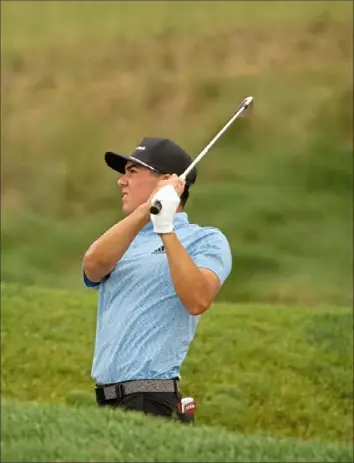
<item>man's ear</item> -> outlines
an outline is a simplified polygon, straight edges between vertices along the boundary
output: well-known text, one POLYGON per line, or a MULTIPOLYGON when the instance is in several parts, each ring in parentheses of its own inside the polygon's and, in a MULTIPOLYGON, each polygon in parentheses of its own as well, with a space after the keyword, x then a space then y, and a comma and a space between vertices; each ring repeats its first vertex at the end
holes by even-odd
POLYGON ((169 174, 163 174, 161 178, 161 180, 167 180, 172 176, 169 174))

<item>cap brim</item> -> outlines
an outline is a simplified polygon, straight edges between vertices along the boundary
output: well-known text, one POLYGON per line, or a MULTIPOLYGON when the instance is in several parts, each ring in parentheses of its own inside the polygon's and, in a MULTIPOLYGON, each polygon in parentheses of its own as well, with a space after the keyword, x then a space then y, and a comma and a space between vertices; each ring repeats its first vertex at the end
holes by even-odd
POLYGON ((114 170, 120 173, 124 174, 125 172, 125 168, 127 161, 128 163, 129 158, 122 155, 111 152, 106 152, 105 155, 105 160, 108 166, 114 170))
POLYGON ((114 170, 120 173, 124 174, 125 172, 125 167, 128 161, 133 162, 131 163, 137 164, 154 171, 158 171, 156 169, 139 160, 132 156, 130 157, 125 156, 111 152, 106 152, 105 155, 105 160, 108 166, 114 170))

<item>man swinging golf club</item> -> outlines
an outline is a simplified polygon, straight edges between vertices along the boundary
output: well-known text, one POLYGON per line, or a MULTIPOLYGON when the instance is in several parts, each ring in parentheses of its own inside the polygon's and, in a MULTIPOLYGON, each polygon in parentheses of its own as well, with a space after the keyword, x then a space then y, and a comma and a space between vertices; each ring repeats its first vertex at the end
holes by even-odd
POLYGON ((127 157, 110 152, 106 153, 105 160, 109 167, 123 175, 117 180, 122 194, 122 207, 125 217, 109 229, 90 246, 83 259, 83 275, 86 286, 99 288, 99 295, 95 349, 91 376, 96 382, 96 398, 98 406, 111 406, 140 411, 149 414, 171 418, 182 400, 179 390, 180 370, 194 336, 199 318, 210 306, 231 271, 232 257, 227 239, 219 229, 211 227, 203 227, 190 223, 185 208, 191 186, 196 182, 197 172, 190 156, 179 146, 170 140, 158 138, 144 138, 132 155, 127 157), (160 206, 158 211, 151 212, 156 204, 160 206), (182 175, 188 170, 185 180, 182 175))

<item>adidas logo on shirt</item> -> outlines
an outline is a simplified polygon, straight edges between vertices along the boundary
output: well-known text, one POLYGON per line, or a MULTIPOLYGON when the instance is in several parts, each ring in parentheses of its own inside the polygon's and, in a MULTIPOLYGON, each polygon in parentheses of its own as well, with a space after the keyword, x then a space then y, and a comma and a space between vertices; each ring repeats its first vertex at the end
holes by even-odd
POLYGON ((165 252, 164 246, 162 246, 152 252, 152 254, 164 254, 165 252))

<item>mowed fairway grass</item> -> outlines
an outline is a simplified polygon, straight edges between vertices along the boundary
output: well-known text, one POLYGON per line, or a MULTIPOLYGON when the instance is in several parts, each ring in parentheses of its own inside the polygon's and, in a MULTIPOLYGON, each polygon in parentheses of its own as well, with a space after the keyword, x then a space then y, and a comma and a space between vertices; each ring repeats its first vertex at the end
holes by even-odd
POLYGON ((200 321, 196 337, 182 371, 182 391, 184 396, 191 395, 197 400, 196 428, 191 432, 175 422, 166 427, 156 421, 134 416, 123 422, 123 415, 97 411, 90 374, 94 337, 97 293, 91 290, 74 292, 3 284, 1 336, 2 362, 1 373, 3 405, 2 413, 4 461, 41 461, 37 458, 71 461, 279 461, 348 461, 351 453, 353 401, 353 313, 347 308, 323 308, 315 310, 302 307, 215 304, 200 321), (171 435, 182 436, 172 440, 171 435))
POLYGON ((289 438, 273 438, 261 435, 245 436, 240 434, 227 432, 221 429, 202 426, 192 429, 187 429, 179 424, 163 422, 161 419, 136 416, 132 414, 125 415, 120 411, 114 411, 83 409, 75 409, 63 406, 14 403, 6 400, 2 402, 2 462, 46 462, 50 461, 65 462, 207 462, 346 462, 352 461, 352 450, 349 445, 324 442, 304 442, 289 438))

